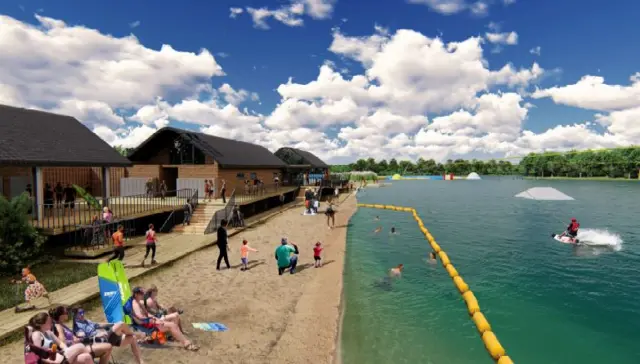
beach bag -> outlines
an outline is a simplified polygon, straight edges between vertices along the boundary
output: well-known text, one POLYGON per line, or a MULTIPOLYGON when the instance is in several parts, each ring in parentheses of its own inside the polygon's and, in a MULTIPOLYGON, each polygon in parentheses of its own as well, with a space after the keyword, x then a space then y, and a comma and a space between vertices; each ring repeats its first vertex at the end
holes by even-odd
POLYGON ((127 315, 131 317, 133 316, 133 296, 127 300, 123 306, 123 312, 127 315))

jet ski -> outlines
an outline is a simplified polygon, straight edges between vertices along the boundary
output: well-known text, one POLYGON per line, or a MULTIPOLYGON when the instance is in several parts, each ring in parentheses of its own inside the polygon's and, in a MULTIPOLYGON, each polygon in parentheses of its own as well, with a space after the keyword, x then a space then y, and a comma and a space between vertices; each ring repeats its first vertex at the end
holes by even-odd
POLYGON ((561 243, 568 244, 579 244, 580 240, 576 238, 574 238, 565 233, 559 234, 552 233, 551 236, 552 238, 561 243))

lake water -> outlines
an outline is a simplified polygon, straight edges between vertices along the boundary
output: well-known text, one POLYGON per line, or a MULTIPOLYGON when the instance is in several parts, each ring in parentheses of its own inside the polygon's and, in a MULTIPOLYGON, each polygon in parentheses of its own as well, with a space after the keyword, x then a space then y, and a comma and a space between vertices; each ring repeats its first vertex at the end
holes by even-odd
MULTIPOLYGON (((508 354, 517 363, 549 364, 584 363, 640 363, 640 197, 640 182, 551 181, 515 180, 503 177, 474 181, 394 181, 392 186, 368 190, 358 195, 359 202, 398 205, 415 207, 425 224, 477 297, 481 308, 508 354), (550 239, 551 232, 562 232, 572 216, 578 218, 583 228, 606 229, 620 235, 624 242, 617 250, 606 248, 575 248, 550 239), (539 201, 514 198, 515 194, 535 186, 551 186, 573 197, 575 201, 539 201)), ((348 235, 344 288, 346 300, 342 337, 343 364, 378 363, 440 363, 444 364, 491 363, 462 299, 443 267, 426 262, 429 246, 409 213, 360 208, 351 219, 348 235), (379 283, 388 269, 400 263, 405 265, 404 276, 390 287, 379 283), (378 225, 385 229, 377 235, 372 232, 378 225), (399 234, 389 235, 389 229, 396 226, 399 234)))

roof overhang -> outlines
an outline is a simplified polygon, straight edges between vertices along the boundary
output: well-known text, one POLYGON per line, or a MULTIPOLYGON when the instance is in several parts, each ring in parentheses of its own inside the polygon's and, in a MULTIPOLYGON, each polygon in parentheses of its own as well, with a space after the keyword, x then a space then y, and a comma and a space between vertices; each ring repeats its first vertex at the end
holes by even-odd
POLYGON ((133 165, 131 162, 127 163, 112 164, 98 163, 93 163, 85 161, 65 161, 65 162, 45 160, 41 161, 33 161, 31 160, 27 161, 5 160, 0 160, 0 166, 5 165, 15 166, 20 167, 129 167, 133 165))

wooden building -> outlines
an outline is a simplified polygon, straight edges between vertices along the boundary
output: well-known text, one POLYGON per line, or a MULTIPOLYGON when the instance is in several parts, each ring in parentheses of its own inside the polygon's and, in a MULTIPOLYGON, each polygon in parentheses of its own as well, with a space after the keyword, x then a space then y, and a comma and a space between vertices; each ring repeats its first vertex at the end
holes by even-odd
POLYGON ((271 184, 276 176, 281 177, 282 170, 286 167, 285 163, 264 147, 254 144, 171 127, 166 127, 159 130, 129 154, 128 158, 134 165, 128 169, 128 177, 133 181, 137 179, 139 188, 144 188, 139 184, 150 179, 157 181, 165 181, 168 190, 175 190, 185 188, 197 188, 200 196, 204 196, 204 180, 213 180, 219 194, 223 179, 226 183, 227 195, 235 188, 239 190, 243 188, 246 181, 260 179, 266 184, 271 184))

